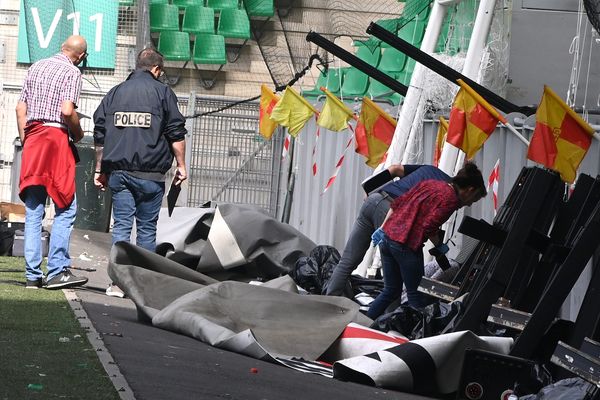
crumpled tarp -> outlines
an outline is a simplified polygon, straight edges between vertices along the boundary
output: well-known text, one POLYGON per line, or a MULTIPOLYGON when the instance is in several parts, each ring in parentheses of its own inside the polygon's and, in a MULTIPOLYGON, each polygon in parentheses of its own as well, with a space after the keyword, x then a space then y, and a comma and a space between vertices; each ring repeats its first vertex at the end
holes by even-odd
POLYGON ((220 204, 215 208, 176 208, 170 218, 163 210, 160 215, 157 230, 157 253, 219 280, 236 280, 240 281, 259 280, 267 281, 289 273, 298 259, 309 254, 317 245, 291 225, 280 222, 257 207, 231 204, 220 204))
POLYGON ((467 348, 486 350, 504 354, 508 353, 513 342, 513 338, 489 337, 480 337, 469 331, 462 331, 416 340, 373 353, 344 360, 334 363, 334 378, 362 383, 404 391, 425 394, 446 394, 455 392, 458 388, 464 357, 464 353, 467 348))
POLYGON ((419 393, 426 386, 433 392, 448 393, 457 388, 465 347, 478 348, 507 354, 513 339, 479 337, 469 332, 453 333, 396 345, 397 338, 366 329, 357 329, 353 323, 366 327, 373 322, 359 311, 359 305, 344 297, 299 294, 296 284, 288 274, 295 262, 315 248, 314 244, 291 227, 276 221, 262 213, 242 206, 224 205, 215 209, 192 209, 179 219, 163 218, 163 230, 158 241, 165 256, 148 251, 125 242, 116 243, 111 250, 108 271, 110 277, 136 305, 139 318, 157 327, 185 334, 217 347, 265 360, 279 362, 290 367, 331 376, 331 369, 316 362, 324 355, 332 357, 334 378, 419 393), (256 279, 266 281, 261 284, 249 284, 244 281, 256 279), (341 361, 335 358, 359 354, 341 361), (360 354, 375 349, 379 351, 364 355, 360 354), (238 278, 243 281, 224 280, 238 278), (306 369, 311 362, 314 368, 306 369))
POLYGON ((288 275, 261 285, 255 285, 232 281, 220 282, 163 257, 125 242, 119 242, 112 247, 108 270, 110 277, 136 305, 139 317, 161 328, 185 334, 215 346, 260 358, 270 356, 293 356, 315 360, 336 340, 350 322, 357 322, 367 326, 371 320, 358 312, 358 305, 348 299, 337 297, 299 295, 295 292, 296 286, 288 275))

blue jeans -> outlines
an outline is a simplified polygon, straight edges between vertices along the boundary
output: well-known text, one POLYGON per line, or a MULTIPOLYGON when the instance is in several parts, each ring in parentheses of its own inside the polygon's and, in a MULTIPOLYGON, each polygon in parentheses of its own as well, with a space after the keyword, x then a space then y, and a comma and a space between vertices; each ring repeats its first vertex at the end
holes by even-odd
POLYGON ((335 268, 326 288, 326 294, 339 296, 343 295, 345 289, 349 278, 352 272, 360 263, 364 257, 366 252, 369 248, 371 241, 371 236, 375 230, 381 226, 390 207, 392 199, 387 195, 379 193, 373 193, 366 198, 362 205, 338 264, 335 268))
MULTIPOLYGON (((23 195, 26 211, 25 220, 24 253, 26 268, 26 279, 35 280, 44 276, 41 269, 42 255, 41 238, 42 224, 47 196, 45 186, 32 186, 25 189, 23 195)), ((70 268, 71 262, 69 254, 69 244, 77 209, 76 197, 67 208, 59 208, 55 206, 55 216, 51 231, 47 267, 47 280, 59 274, 66 268, 70 268)))
POLYGON ((401 243, 391 240, 386 234, 379 248, 383 266, 384 288, 380 294, 371 304, 367 314, 369 318, 375 319, 385 312, 386 308, 393 302, 401 297, 404 283, 407 292, 408 304, 416 308, 420 308, 426 305, 426 297, 417 290, 424 272, 424 266, 423 255, 421 249, 415 252, 401 243))
POLYGON ((112 207, 114 223, 112 233, 112 243, 123 241, 130 242, 134 218, 136 223, 136 245, 154 252, 156 245, 156 230, 158 218, 165 189, 165 183, 135 177, 123 171, 114 171, 109 175, 108 185, 112 193, 112 207))

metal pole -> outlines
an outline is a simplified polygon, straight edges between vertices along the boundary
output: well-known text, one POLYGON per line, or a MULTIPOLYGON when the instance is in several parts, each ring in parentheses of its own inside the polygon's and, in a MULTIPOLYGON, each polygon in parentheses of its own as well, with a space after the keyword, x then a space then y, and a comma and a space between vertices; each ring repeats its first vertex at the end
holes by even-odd
MULTIPOLYGON (((385 167, 401 161, 406 150, 410 134, 411 127, 417 111, 417 107, 421 99, 423 90, 421 84, 426 70, 424 66, 417 62, 411 78, 411 82, 405 97, 392 142, 388 151, 388 156, 385 163, 385 167)), ((421 46, 421 50, 425 52, 434 52, 437 42, 446 13, 446 7, 441 5, 436 1, 433 6, 421 46)))
MULTIPOLYGON (((462 74, 471 79, 476 79, 479 70, 484 49, 486 45, 493 17, 496 0, 481 0, 472 33, 463 69, 462 74)), ((459 150, 455 147, 445 142, 440 159, 438 167, 448 174, 453 175, 457 164, 462 164, 463 156, 459 157, 459 150)))
POLYGON ((189 187, 192 170, 192 154, 194 135, 194 128, 196 119, 192 117, 195 115, 196 107, 196 94, 193 90, 189 95, 185 127, 187 131, 186 138, 185 137, 186 142, 185 159, 188 176, 188 181, 185 181, 181 188, 181 192, 178 198, 177 205, 187 207, 189 206, 189 187))
POLYGON ((150 47, 154 48, 151 38, 150 32, 149 9, 149 0, 138 0, 137 8, 138 18, 138 26, 136 38, 136 57, 139 52, 145 48, 150 47))
POLYGON ((314 32, 309 32, 307 35, 306 40, 313 43, 356 68, 367 75, 375 79, 401 95, 406 95, 408 88, 390 76, 384 73, 337 45, 320 35, 314 32))

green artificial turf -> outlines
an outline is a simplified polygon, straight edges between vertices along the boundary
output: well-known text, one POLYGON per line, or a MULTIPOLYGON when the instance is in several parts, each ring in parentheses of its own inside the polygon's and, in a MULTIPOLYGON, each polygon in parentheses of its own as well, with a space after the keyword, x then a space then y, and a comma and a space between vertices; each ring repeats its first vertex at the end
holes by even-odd
POLYGON ((24 260, 20 257, 0 257, 0 400, 17 399, 116 399, 120 398, 97 357, 96 352, 87 339, 86 332, 79 324, 62 290, 25 289, 24 260))

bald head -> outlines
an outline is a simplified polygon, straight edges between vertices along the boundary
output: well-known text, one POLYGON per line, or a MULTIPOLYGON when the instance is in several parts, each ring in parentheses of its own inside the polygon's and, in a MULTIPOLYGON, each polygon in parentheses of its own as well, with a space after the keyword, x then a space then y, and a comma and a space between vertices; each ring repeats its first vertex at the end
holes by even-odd
POLYGON ((62 45, 61 48, 62 53, 68 56, 75 65, 78 65, 87 55, 87 44, 86 40, 81 36, 77 35, 73 35, 68 37, 62 45))

